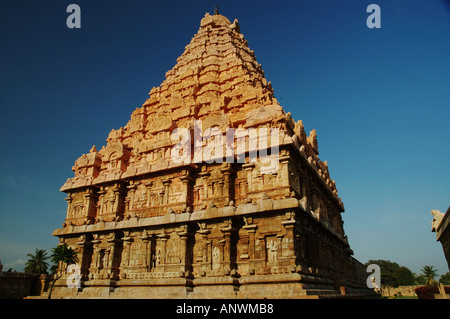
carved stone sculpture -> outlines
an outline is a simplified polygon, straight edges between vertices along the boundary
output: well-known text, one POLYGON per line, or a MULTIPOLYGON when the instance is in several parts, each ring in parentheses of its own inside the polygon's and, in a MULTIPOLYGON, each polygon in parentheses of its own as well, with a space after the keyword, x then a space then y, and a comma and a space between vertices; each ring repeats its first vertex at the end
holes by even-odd
MULTIPOLYGON (((345 235, 341 214, 344 208, 330 175, 328 163, 319 161, 316 130, 306 135, 302 121, 295 122, 274 97, 274 91, 243 35, 236 19, 233 23, 219 13, 203 17, 198 31, 160 85, 151 89, 147 100, 132 112, 129 122, 121 128, 111 130, 105 145, 98 152, 95 146, 75 161, 73 177, 68 179, 60 190, 68 194, 65 227, 55 230, 54 235, 69 246, 79 245, 81 235, 84 239, 79 254, 81 272, 85 274, 82 287, 75 297, 164 298, 269 298, 273 297, 290 298, 312 297, 308 287, 317 286, 321 294, 340 294, 342 290, 335 287, 338 280, 352 286, 355 294, 368 293, 365 289, 366 276, 364 266, 354 259, 345 235), (207 153, 209 158, 200 157, 207 153)), ((55 285, 53 295, 63 297, 67 290, 63 281, 55 285)))

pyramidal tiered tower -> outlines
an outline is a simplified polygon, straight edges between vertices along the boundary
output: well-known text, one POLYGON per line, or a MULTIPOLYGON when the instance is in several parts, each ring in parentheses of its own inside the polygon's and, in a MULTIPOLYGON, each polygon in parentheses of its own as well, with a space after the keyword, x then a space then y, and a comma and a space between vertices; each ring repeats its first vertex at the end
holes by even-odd
POLYGON ((365 267, 354 259, 343 229, 342 213, 344 208, 329 173, 327 163, 319 160, 316 133, 306 134, 301 121, 294 122, 275 99, 273 89, 240 31, 237 19, 232 24, 225 16, 205 14, 198 31, 159 87, 153 88, 143 106, 135 110, 125 127, 110 132, 105 146, 98 151, 95 147, 75 161, 75 177, 68 179, 61 189, 67 195, 68 209, 63 227, 54 231, 62 243, 76 250, 79 258, 80 289, 67 288, 67 273, 56 284, 52 296, 130 298, 297 298, 367 293, 365 267))

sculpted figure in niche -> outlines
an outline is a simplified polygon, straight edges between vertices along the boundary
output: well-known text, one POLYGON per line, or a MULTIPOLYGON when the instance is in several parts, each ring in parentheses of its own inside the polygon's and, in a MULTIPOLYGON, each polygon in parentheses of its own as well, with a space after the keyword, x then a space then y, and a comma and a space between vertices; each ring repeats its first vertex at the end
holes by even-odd
POLYGON ((83 204, 79 204, 74 207, 74 217, 79 217, 83 215, 84 204, 83 206, 83 204))
POLYGON ((108 267, 109 261, 109 250, 106 250, 103 257, 102 261, 103 265, 103 269, 104 268, 108 267))
POLYGON ((170 263, 179 263, 180 261, 180 259, 178 249, 175 242, 170 242, 169 246, 167 249, 167 262, 170 263))
POLYGON ((268 240, 266 245, 267 251, 267 257, 269 262, 277 261, 278 243, 276 240, 272 239, 268 240))
POLYGON ((154 267, 158 266, 159 264, 160 266, 161 253, 160 249, 158 249, 155 257, 155 263, 154 267))
POLYGON ((137 208, 141 208, 143 207, 145 202, 146 202, 146 188, 142 185, 140 185, 137 189, 135 195, 135 200, 136 206, 137 208))
MULTIPOLYGON (((242 242, 242 254, 240 256, 241 259, 245 259, 249 258, 248 254, 249 244, 249 240, 248 238, 244 238, 242 242)), ((246 223, 247 225, 247 222, 246 223)))
POLYGON ((98 269, 102 269, 103 268, 102 265, 102 256, 103 256, 102 254, 104 253, 103 250, 100 250, 98 254, 97 255, 96 267, 97 265, 98 269))
POLYGON ((104 201, 105 209, 103 212, 104 213, 110 213, 112 212, 113 204, 113 199, 106 199, 105 203, 104 201))
POLYGON ((152 192, 151 195, 151 199, 149 205, 151 206, 155 206, 158 201, 158 194, 152 192))
POLYGON ((212 185, 212 191, 214 196, 218 196, 220 195, 219 192, 219 183, 217 182, 213 182, 212 185))
POLYGON ((219 269, 220 265, 220 252, 218 247, 216 246, 214 246, 212 252, 212 269, 215 270, 219 269))

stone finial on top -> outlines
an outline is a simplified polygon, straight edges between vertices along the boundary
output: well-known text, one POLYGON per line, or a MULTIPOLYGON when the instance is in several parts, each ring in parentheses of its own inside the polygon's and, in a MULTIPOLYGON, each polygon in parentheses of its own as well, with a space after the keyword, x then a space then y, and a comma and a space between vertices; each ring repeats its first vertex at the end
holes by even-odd
POLYGON ((444 216, 444 213, 443 213, 438 210, 432 210, 431 213, 433 215, 432 226, 432 232, 436 232, 444 216))
POLYGON ((295 124, 294 129, 294 131, 298 136, 302 144, 307 144, 307 137, 302 120, 298 120, 295 124))
POLYGON ((307 139, 308 143, 313 149, 317 156, 319 154, 318 149, 317 134, 315 129, 314 128, 311 132, 310 130, 310 134, 307 139))
POLYGON ((96 153, 97 151, 96 147, 95 146, 94 144, 93 146, 90 150, 90 153, 96 153))
MULTIPOLYGON (((236 32, 240 33, 240 28, 239 24, 238 19, 234 19, 233 23, 230 26, 230 28, 235 30, 236 32)), ((270 82, 269 83, 270 85, 270 82)))
POLYGON ((230 27, 231 23, 225 16, 218 14, 211 15, 207 12, 202 20, 201 19, 200 26, 202 28, 204 28, 208 26, 214 26, 218 27, 223 26, 230 27))

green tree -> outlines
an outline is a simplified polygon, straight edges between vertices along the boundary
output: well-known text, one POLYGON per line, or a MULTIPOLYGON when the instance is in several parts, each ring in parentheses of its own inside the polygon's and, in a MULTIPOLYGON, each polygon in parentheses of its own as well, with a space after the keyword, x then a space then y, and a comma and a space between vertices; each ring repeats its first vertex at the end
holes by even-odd
POLYGON ((50 274, 54 275, 56 274, 59 267, 59 265, 57 264, 53 264, 50 268, 50 274))
POLYGON ((422 274, 427 278, 426 281, 426 285, 429 286, 433 286, 437 284, 437 281, 434 279, 437 275, 437 271, 433 266, 425 265, 421 270, 422 274))
POLYGON ((385 286, 396 287, 399 285, 397 277, 395 275, 395 271, 400 267, 397 263, 386 260, 380 260, 370 260, 364 265, 368 266, 370 264, 376 264, 380 267, 381 275, 381 282, 382 286, 385 286))
POLYGON ((404 266, 401 266, 397 263, 387 260, 383 260, 370 260, 365 263, 366 267, 370 264, 376 264, 380 267, 381 275, 381 282, 382 286, 393 287, 397 287, 400 285, 413 285, 416 281, 416 277, 411 270, 404 266))
POLYGON ((24 271, 27 273, 44 274, 48 274, 47 267, 48 269, 48 263, 45 261, 49 258, 46 251, 41 249, 36 249, 35 254, 26 254, 29 258, 25 265, 24 271))
POLYGON ((450 283, 450 272, 445 273, 447 274, 441 275, 440 279, 439 277, 439 282, 445 285, 449 285, 450 283))
POLYGON ((420 285, 424 285, 426 284, 426 280, 427 280, 425 276, 423 275, 415 275, 415 283, 413 284, 420 285))
POLYGON ((51 295, 54 284, 58 279, 62 277, 63 273, 63 269, 68 265, 77 263, 78 261, 77 253, 71 248, 64 244, 56 247, 52 249, 51 261, 54 263, 59 265, 59 274, 57 273, 55 274, 54 279, 51 284, 49 292, 48 299, 51 299, 51 295))
POLYGON ((413 285, 415 281, 415 277, 412 271, 406 267, 402 266, 400 266, 395 270, 393 275, 397 278, 398 285, 413 285))

